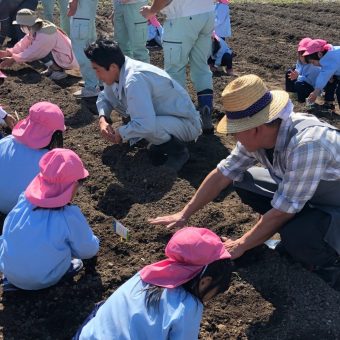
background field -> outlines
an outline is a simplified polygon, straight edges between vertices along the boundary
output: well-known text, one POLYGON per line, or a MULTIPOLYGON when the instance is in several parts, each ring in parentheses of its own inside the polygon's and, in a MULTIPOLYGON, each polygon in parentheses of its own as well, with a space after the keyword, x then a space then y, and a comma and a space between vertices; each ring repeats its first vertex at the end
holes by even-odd
MULTIPOLYGON (((66 120, 65 146, 74 150, 81 156, 91 175, 82 191, 76 199, 102 243, 97 260, 87 261, 85 273, 79 275, 73 283, 64 283, 44 291, 1 294, 0 309, 0 325, 3 339, 70 339, 84 319, 92 309, 94 303, 106 298, 120 285, 146 264, 163 258, 164 247, 173 231, 148 225, 147 218, 177 211, 188 201, 203 179, 216 165, 220 160, 228 155, 235 142, 225 136, 201 136, 197 142, 190 145, 191 159, 178 176, 166 169, 151 166, 144 147, 112 146, 99 137, 93 102, 77 103, 71 93, 77 89, 78 78, 72 77, 56 83, 40 76, 41 66, 19 66, 7 72, 9 77, 0 89, 1 104, 7 106, 10 111, 16 109, 23 118, 34 101, 48 100, 60 105, 65 114, 66 120), (113 232, 112 223, 114 218, 120 219, 131 231, 131 240, 123 243, 113 232)), ((205 310, 200 335, 200 339, 340 339, 340 295, 331 289, 321 280, 297 264, 292 263, 267 248, 261 254, 254 252, 244 258, 234 275, 229 292, 210 302, 205 310)), ((340 5, 334 2, 304 2, 280 1, 268 3, 251 1, 232 1, 231 8, 233 37, 230 41, 231 46, 237 54, 234 65, 235 71, 238 75, 254 73, 264 78, 271 89, 284 87, 284 70, 294 64, 296 45, 301 38, 307 36, 323 38, 339 46, 339 27, 340 5)), ((241 204, 235 192, 223 192, 219 197, 191 219, 189 224, 208 227, 219 234, 236 237, 251 227, 258 217, 252 210, 241 204)), ((112 25, 106 18, 111 10, 111 2, 105 1, 100 4, 97 23, 99 32, 112 34, 112 25)), ((221 117, 220 93, 231 78, 219 73, 214 78, 215 100, 215 122, 221 117)), ((155 51, 150 54, 155 65, 162 66, 162 51, 155 51)), ((189 82, 188 87, 193 99, 197 100, 189 82)), ((114 117, 115 126, 120 124, 120 118, 114 117)), ((303 110, 302 106, 297 105, 297 110, 303 110)), ((1 215, 0 226, 5 217, 1 215)))

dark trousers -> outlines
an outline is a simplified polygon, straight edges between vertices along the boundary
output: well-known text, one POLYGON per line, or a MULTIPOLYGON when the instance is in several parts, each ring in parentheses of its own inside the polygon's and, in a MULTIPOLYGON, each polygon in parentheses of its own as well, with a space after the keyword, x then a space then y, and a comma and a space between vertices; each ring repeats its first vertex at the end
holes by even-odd
MULTIPOLYGON (((226 66, 227 69, 232 69, 232 55, 228 53, 225 53, 222 58, 221 62, 221 66, 226 66)), ((210 57, 209 56, 208 63, 210 65, 214 65, 215 61, 216 60, 210 57)))
MULTIPOLYGON (((333 263, 338 257, 337 252, 323 240, 329 228, 330 220, 330 216, 326 213, 318 209, 309 207, 308 202, 305 207, 280 229, 281 242, 284 248, 292 258, 308 267, 323 266, 333 263)), ((234 185, 236 191, 243 203, 249 205, 257 212, 263 215, 272 208, 271 203, 272 198, 277 186, 274 182, 257 181, 250 172, 246 172, 244 181, 249 183, 254 182, 254 191, 250 185, 242 185, 241 182, 235 182, 234 185), (263 187, 266 188, 261 192, 263 187)))

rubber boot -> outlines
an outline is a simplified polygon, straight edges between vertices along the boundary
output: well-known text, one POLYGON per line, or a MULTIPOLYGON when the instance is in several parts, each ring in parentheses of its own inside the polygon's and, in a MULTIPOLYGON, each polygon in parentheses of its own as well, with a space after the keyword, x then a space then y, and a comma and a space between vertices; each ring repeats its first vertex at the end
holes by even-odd
POLYGON ((202 122, 202 129, 204 134, 213 134, 214 132, 214 128, 212 122, 212 116, 211 118, 213 107, 213 90, 209 89, 207 89, 197 93, 198 101, 198 110, 199 110, 202 122))
POLYGON ((175 137, 173 135, 169 141, 160 145, 151 145, 149 148, 149 153, 154 165, 161 165, 159 164, 155 164, 157 161, 167 167, 171 168, 177 172, 180 171, 184 164, 190 159, 189 152, 185 144, 175 137))

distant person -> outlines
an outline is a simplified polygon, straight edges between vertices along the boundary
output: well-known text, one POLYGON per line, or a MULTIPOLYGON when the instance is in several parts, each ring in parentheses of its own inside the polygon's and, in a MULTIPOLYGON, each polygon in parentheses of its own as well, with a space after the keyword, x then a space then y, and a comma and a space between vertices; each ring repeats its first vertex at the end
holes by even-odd
POLYGON ((226 75, 230 76, 234 76, 233 69, 233 63, 232 65, 233 57, 233 52, 232 50, 223 39, 218 36, 213 32, 212 39, 212 44, 211 55, 208 60, 208 63, 212 72, 220 71, 224 72, 223 67, 227 68, 226 69, 226 75))
MULTIPOLYGON (((304 103, 310 94, 310 93, 314 91, 316 80, 320 72, 320 67, 312 64, 308 64, 303 54, 305 53, 307 44, 313 39, 307 37, 301 40, 298 45, 298 60, 295 67, 287 71, 286 76, 286 92, 292 92, 297 94, 297 98, 300 103, 304 103)), ((334 96, 336 85, 332 78, 327 84, 324 89, 325 95, 324 97, 325 103, 332 102, 334 101, 334 96)))
POLYGON ((22 9, 25 8, 35 11, 38 4, 38 0, 0 0, 0 47, 4 42, 7 36, 11 38, 7 43, 7 47, 13 47, 19 40, 23 38, 25 34, 21 30, 18 26, 12 24, 16 17, 17 12, 22 9))
POLYGON ((199 113, 195 108, 186 90, 175 81, 163 70, 155 66, 132 59, 124 55, 116 42, 109 40, 99 39, 88 47, 85 51, 98 77, 104 84, 104 89, 99 95, 97 101, 97 107, 99 114, 99 125, 102 136, 107 140, 115 144, 126 142, 132 144, 141 139, 145 139, 149 144, 149 154, 154 161, 164 159, 164 165, 179 171, 189 158, 189 152, 185 144, 187 142, 195 141, 201 133, 201 123, 199 113), (128 122, 114 130, 110 124, 110 116, 113 109, 123 117, 127 118, 128 122))
POLYGON ((84 49, 91 43, 96 40, 97 35, 96 30, 96 17, 98 0, 69 0, 69 8, 68 15, 70 17, 70 35, 72 42, 72 47, 79 65, 81 74, 84 81, 84 87, 72 94, 78 99, 85 98, 97 97, 100 91, 98 80, 94 71, 91 66, 91 64, 84 53, 84 49))
POLYGON ((6 51, 0 51, 0 58, 4 58, 0 64, 0 68, 4 68, 11 67, 15 62, 20 63, 30 62, 38 60, 44 63, 47 69, 41 73, 53 80, 60 80, 68 77, 64 70, 77 68, 78 64, 72 49, 71 42, 67 35, 52 23, 41 19, 32 11, 28 9, 22 9, 17 13, 16 20, 12 24, 19 25, 22 31, 26 34, 23 39, 18 42, 13 48, 7 48, 6 51))
POLYGON ((218 0, 215 5, 215 22, 214 29, 216 33, 217 37, 218 36, 225 41, 229 38, 231 37, 231 28, 230 17, 229 0, 218 0))
POLYGON ((212 74, 207 62, 211 52, 211 37, 214 27, 214 5, 213 0, 179 0, 175 1, 153 0, 150 6, 144 6, 140 9, 142 14, 147 20, 161 11, 166 17, 164 24, 163 46, 164 56, 164 70, 184 88, 186 88, 186 66, 190 64, 190 76, 195 90, 197 94, 198 106, 201 116, 203 133, 211 135, 214 131, 214 127, 212 123, 213 101, 213 91, 212 74))
POLYGON ((5 276, 4 291, 17 288, 28 290, 38 290, 52 286, 64 278, 70 278, 79 272, 83 266, 81 259, 87 259, 96 255, 99 249, 99 241, 92 231, 79 207, 71 204, 83 180, 89 175, 78 155, 70 150, 57 148, 45 154, 39 162, 40 172, 32 181, 21 195, 17 204, 5 219, 2 236, 0 242, 0 270, 5 276))
MULTIPOLYGON (((311 92, 308 98, 311 103, 314 103, 318 95, 320 95, 323 89, 326 87, 327 83, 332 83, 335 89, 335 93, 337 97, 338 104, 340 109, 340 46, 334 46, 321 39, 316 39, 309 42, 306 46, 306 50, 303 55, 306 59, 307 63, 310 63, 321 68, 320 72, 315 82, 315 88, 313 92, 311 92)), ((325 103, 322 107, 335 110, 334 99, 334 93, 333 97, 325 98, 325 103)))
POLYGON ((222 102, 226 114, 217 127, 217 132, 232 134, 238 143, 227 158, 221 161, 218 165, 204 180, 194 196, 181 211, 149 220, 153 224, 163 224, 169 227, 180 227, 186 224, 189 217, 216 198, 221 191, 232 185, 242 201, 261 215, 258 221, 247 231, 237 239, 225 239, 225 247, 230 253, 233 259, 239 258, 247 251, 262 244, 276 233, 280 233, 281 241, 278 249, 322 277, 331 286, 340 290, 340 134, 337 128, 319 120, 311 115, 295 113, 287 92, 279 90, 269 91, 261 79, 255 75, 245 75, 234 80, 227 85, 222 94, 222 102))
POLYGON ((205 303, 228 289, 230 282, 232 266, 230 259, 230 255, 217 235, 206 228, 187 227, 176 232, 167 244, 165 251, 166 259, 146 266, 115 291, 104 304, 98 304, 79 329, 73 340, 106 339, 153 339, 161 340, 174 339, 193 340, 198 338, 203 309, 205 303))
POLYGON ((148 37, 146 46, 149 48, 156 47, 162 47, 162 42, 163 38, 164 30, 162 26, 155 15, 149 19, 148 20, 148 37))
POLYGON ((144 62, 149 63, 150 61, 149 53, 146 47, 148 36, 147 20, 139 12, 141 6, 147 5, 147 0, 113 0, 113 14, 114 38, 125 55, 131 58, 144 62))
MULTIPOLYGON (((70 19, 67 15, 68 10, 68 6, 69 0, 58 0, 58 4, 60 16, 60 26, 63 31, 69 36, 70 34, 70 19)), ((49 21, 54 23, 54 16, 53 18, 54 8, 56 0, 41 0, 43 7, 44 18, 49 21)))
POLYGON ((19 121, 12 130, 12 134, 0 140, 0 213, 7 214, 15 206, 18 200, 19 196, 26 188, 39 171, 39 162, 42 156, 52 149, 58 147, 63 147, 63 137, 62 133, 65 129, 63 113, 57 105, 47 102, 40 102, 35 104, 30 108, 28 116, 24 119, 19 121))

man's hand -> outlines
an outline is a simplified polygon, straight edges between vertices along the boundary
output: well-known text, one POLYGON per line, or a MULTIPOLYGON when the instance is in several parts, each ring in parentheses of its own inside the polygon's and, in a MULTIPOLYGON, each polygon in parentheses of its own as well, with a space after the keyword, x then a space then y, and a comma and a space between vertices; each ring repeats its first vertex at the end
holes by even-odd
POLYGON ((288 75, 288 78, 291 80, 296 80, 298 78, 299 74, 296 70, 291 71, 288 75))
POLYGON ((140 9, 140 14, 145 18, 148 20, 155 15, 157 14, 151 10, 151 6, 142 6, 140 9))
POLYGON ((243 246, 241 239, 234 240, 224 237, 222 237, 222 240, 224 244, 226 249, 227 249, 231 256, 231 259, 235 259, 238 258, 242 256, 246 250, 243 246))
POLYGON ((70 0, 68 5, 68 9, 67 16, 72 17, 70 16, 74 16, 77 10, 78 4, 78 0, 70 0))
POLYGON ((163 216, 154 218, 153 219, 149 219, 148 222, 153 225, 157 225, 161 224, 162 225, 166 225, 166 228, 170 228, 177 227, 181 228, 185 226, 187 221, 188 220, 184 217, 182 212, 179 212, 172 215, 163 216))
POLYGON ((309 102, 314 103, 316 100, 319 93, 317 90, 313 90, 315 91, 311 92, 308 98, 309 102))
POLYGON ((4 119, 4 120, 10 129, 12 130, 15 125, 17 121, 16 118, 9 114, 7 114, 4 119))
POLYGON ((6 57, 4 59, 3 57, 3 61, 0 64, 0 69, 3 68, 7 68, 12 66, 15 62, 14 58, 10 57, 6 57))
POLYGON ((105 117, 101 116, 99 119, 99 124, 100 132, 103 138, 110 142, 115 143, 115 133, 111 125, 107 123, 105 117))

